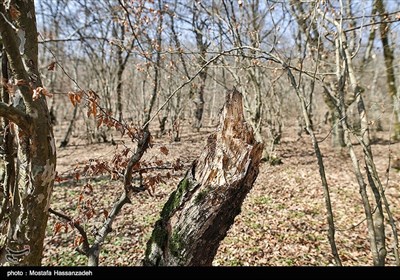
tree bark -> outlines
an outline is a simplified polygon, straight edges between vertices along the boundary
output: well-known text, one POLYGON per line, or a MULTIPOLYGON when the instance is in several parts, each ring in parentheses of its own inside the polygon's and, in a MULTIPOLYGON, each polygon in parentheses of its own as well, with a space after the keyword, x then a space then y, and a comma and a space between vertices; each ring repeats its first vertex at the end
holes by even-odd
MULTIPOLYGON (((326 51, 323 44, 315 18, 310 11, 315 8, 315 3, 303 3, 300 1, 294 0, 290 0, 291 12, 299 26, 299 30, 306 38, 304 44, 309 44, 308 48, 314 61, 318 63, 324 63, 323 54, 326 51)), ((330 90, 326 87, 324 87, 324 100, 329 110, 330 122, 332 129, 332 138, 331 142, 333 147, 345 147, 344 132, 340 120, 337 107, 338 107, 338 99, 336 94, 330 94, 335 92, 335 90, 330 90)), ((311 121, 311 127, 313 127, 312 118, 312 94, 309 97, 309 106, 307 106, 307 112, 311 121)), ((311 80, 310 87, 314 89, 315 82, 311 80)), ((336 55, 336 63, 339 63, 339 57, 336 55)))
POLYGON ((393 137, 396 141, 400 139, 400 108, 398 98, 399 98, 396 85, 395 64, 394 50, 390 43, 390 23, 385 22, 389 20, 388 15, 382 0, 376 0, 374 4, 374 9, 376 9, 379 14, 379 18, 381 19, 381 23, 379 25, 379 30, 382 44, 383 48, 383 52, 386 72, 386 76, 388 92, 392 100, 394 108, 394 116, 395 114, 393 137))
MULTIPOLYGON (((354 172, 357 180, 366 218, 369 238, 373 259, 374 266, 384 266, 387 252, 386 247, 385 223, 382 202, 384 195, 383 188, 373 160, 372 151, 370 144, 369 127, 369 123, 363 99, 363 94, 364 90, 360 85, 354 71, 352 56, 348 47, 348 41, 346 35, 340 22, 328 16, 324 16, 326 20, 335 25, 338 33, 338 37, 335 41, 336 52, 340 54, 340 59, 342 63, 337 63, 337 72, 339 99, 340 104, 339 108, 340 118, 344 132, 346 145, 348 148, 352 163, 354 172), (353 94, 357 107, 360 123, 360 135, 353 133, 349 128, 346 111, 345 96, 345 82, 349 83, 349 89, 353 94), (363 148, 365 169, 367 174, 367 179, 375 198, 376 208, 374 209, 370 202, 367 191, 367 185, 361 170, 361 161, 357 157, 350 137, 352 133, 363 148)), ((322 11, 318 10, 319 15, 323 15, 322 11)), ((397 229, 394 233, 397 237, 397 229)))
POLYGON ((325 169, 322 152, 321 151, 315 134, 312 126, 309 113, 307 111, 307 104, 306 99, 304 93, 302 93, 297 84, 294 76, 289 68, 285 68, 287 69, 288 76, 292 86, 295 90, 301 106, 304 120, 305 121, 306 129, 311 138, 313 146, 317 159, 321 181, 323 189, 324 195, 325 205, 327 213, 328 233, 328 239, 331 247, 331 251, 337 265, 342 267, 342 264, 336 244, 335 237, 335 233, 336 231, 334 221, 334 215, 332 210, 332 206, 330 196, 330 192, 326 176, 325 169))
POLYGON ((161 213, 161 218, 156 223, 151 237, 148 243, 143 264, 149 266, 182 266, 211 265, 220 243, 233 223, 236 216, 240 213, 242 202, 251 189, 259 171, 259 166, 263 149, 263 145, 255 140, 252 129, 245 121, 243 113, 242 95, 236 89, 228 91, 225 105, 217 132, 209 137, 206 148, 188 171, 168 200, 161 213))
POLYGON ((60 145, 60 148, 65 148, 68 144, 74 128, 75 123, 78 110, 78 104, 76 104, 73 111, 72 117, 69 124, 68 128, 63 140, 60 145))
MULTIPOLYGON (((3 183, 1 190, 1 202, 0 217, 0 221, 2 221, 8 211, 8 207, 10 200, 10 195, 11 191, 15 188, 16 173, 15 166, 15 161, 14 140, 15 136, 11 125, 8 119, 3 119, 2 129, 1 146, 4 151, 4 162, 2 159, 1 166, 1 179, 3 183)), ((6 52, 3 50, 2 59, 2 78, 5 83, 7 80, 8 82, 9 76, 8 61, 6 52)), ((9 104, 10 100, 10 94, 9 89, 4 82, 3 84, 2 88, 1 101, 5 103, 5 104, 9 104)), ((1 227, 0 231, 2 231, 1 227)))
POLYGON ((206 28, 206 22, 200 18, 199 10, 196 3, 193 6, 193 30, 196 38, 196 42, 197 48, 199 52, 197 59, 199 66, 203 68, 199 74, 199 86, 195 97, 193 101, 195 105, 195 110, 194 112, 195 122, 194 126, 198 132, 202 126, 202 122, 204 110, 204 92, 206 84, 207 74, 207 68, 203 66, 205 66, 207 62, 207 54, 208 44, 206 40, 204 40, 204 35, 203 33, 206 28))
POLYGON ((0 228, 6 228, 6 232, 1 232, 0 240, 6 240, 0 244, 0 265, 41 265, 44 238, 48 215, 48 209, 55 176, 56 160, 56 151, 49 111, 45 97, 41 95, 37 98, 33 99, 33 91, 42 86, 38 69, 38 46, 34 1, 0 1, 0 30, 5 50, 7 54, 12 75, 16 83, 15 88, 14 105, 10 105, 0 102, 0 116, 8 119, 18 126, 17 142, 18 146, 18 171, 16 175, 15 187, 9 192, 10 198, 7 207, 7 214, 0 222, 0 228))

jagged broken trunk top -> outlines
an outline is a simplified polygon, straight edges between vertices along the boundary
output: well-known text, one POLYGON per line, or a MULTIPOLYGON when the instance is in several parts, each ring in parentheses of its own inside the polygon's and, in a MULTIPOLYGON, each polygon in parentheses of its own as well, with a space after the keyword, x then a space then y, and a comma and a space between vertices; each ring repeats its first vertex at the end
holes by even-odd
POLYGON ((144 265, 155 266, 188 266, 211 265, 220 243, 233 223, 236 216, 240 213, 242 202, 251 189, 259 171, 259 166, 263 148, 261 143, 256 142, 251 127, 245 121, 243 113, 242 95, 235 89, 227 92, 225 105, 221 114, 220 122, 217 132, 210 136, 206 147, 198 159, 193 164, 170 197, 162 210, 160 219, 156 223, 151 237, 148 242, 144 261, 144 265))

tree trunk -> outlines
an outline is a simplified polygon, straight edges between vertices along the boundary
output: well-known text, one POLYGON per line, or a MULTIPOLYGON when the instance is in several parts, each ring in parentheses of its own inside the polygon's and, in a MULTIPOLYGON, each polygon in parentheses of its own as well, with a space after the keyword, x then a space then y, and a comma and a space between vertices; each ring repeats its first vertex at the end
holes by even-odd
POLYGON ((233 223, 236 216, 240 213, 243 200, 251 189, 259 171, 259 165, 263 149, 263 145, 255 140, 252 129, 245 121, 243 113, 242 95, 236 89, 228 92, 226 102, 217 132, 209 137, 207 146, 198 159, 187 172, 175 191, 170 196, 161 213, 161 218, 156 223, 151 237, 148 241, 144 264, 148 266, 168 266, 179 265, 184 266, 211 265, 220 243, 233 223))
POLYGON ((202 75, 204 74, 202 72, 200 75, 201 80, 200 81, 200 86, 196 94, 197 95, 193 102, 194 102, 195 106, 195 110, 194 114, 195 118, 195 122, 194 126, 198 132, 202 126, 202 121, 204 109, 204 97, 205 79, 206 75, 202 75))
MULTIPOLYGON (((1 175, 0 180, 2 181, 1 196, 1 200, 0 221, 2 221, 8 211, 8 207, 10 200, 10 192, 14 189, 16 177, 15 162, 14 139, 13 130, 8 119, 4 119, 2 126, 1 148, 3 149, 4 153, 4 160, 1 161, 1 175)), ((6 52, 3 50, 2 59, 2 78, 4 81, 8 81, 9 77, 8 61, 6 52)), ((1 101, 5 103, 5 104, 9 104, 10 100, 10 96, 9 89, 4 83, 2 87, 1 101)), ((0 226, 0 232, 4 234, 6 227, 4 229, 0 226)))
POLYGON ((332 115, 331 119, 332 133, 332 146, 335 147, 344 147, 346 146, 344 138, 344 132, 343 127, 340 120, 340 116, 338 112, 336 111, 331 110, 332 115))
POLYGON ((313 146, 317 159, 321 181, 323 189, 324 195, 325 205, 327 213, 328 233, 328 238, 331 248, 332 254, 334 258, 337 265, 341 267, 342 263, 337 249, 335 238, 335 234, 334 215, 332 210, 332 206, 330 196, 330 192, 328 184, 326 177, 325 169, 323 157, 315 134, 312 125, 309 112, 308 111, 306 98, 304 92, 301 91, 296 82, 296 80, 290 69, 287 69, 288 76, 292 86, 295 90, 300 103, 305 123, 306 129, 311 138, 313 146))
POLYGON ((1 36, 9 61, 12 76, 17 82, 15 88, 14 105, 9 105, 3 102, 0 103, 0 116, 8 119, 16 126, 18 146, 18 171, 16 175, 15 187, 9 192, 10 199, 6 208, 8 212, 0 222, 0 228, 7 230, 0 233, 0 265, 40 265, 42 257, 44 236, 47 223, 49 203, 55 176, 56 158, 55 144, 48 107, 45 97, 41 94, 34 95, 42 86, 38 69, 38 46, 34 1, 0 1, 0 26, 1 36), (10 23, 18 27, 17 32, 10 23), (10 7, 14 8, 12 14, 10 7))
POLYGON ((394 125, 393 138, 396 140, 400 139, 400 109, 396 84, 395 65, 394 49, 390 44, 389 36, 391 32, 390 29, 390 25, 387 21, 389 20, 388 15, 382 0, 375 0, 374 7, 377 11, 381 20, 379 27, 380 35, 383 48, 383 52, 385 65, 388 92, 392 100, 395 118, 394 121, 394 125))
MULTIPOLYGON (((193 4, 193 20, 192 24, 196 39, 197 48, 199 52, 199 55, 197 59, 198 65, 203 68, 207 62, 207 54, 208 44, 206 40, 204 40, 204 35, 203 33, 206 27, 205 21, 200 18, 199 10, 197 4, 193 4)), ((199 74, 200 81, 199 82, 199 86, 197 91, 196 96, 193 101, 195 105, 195 110, 194 112, 195 122, 194 126, 198 132, 202 126, 202 122, 204 110, 204 92, 206 84, 207 74, 207 68, 205 67, 199 74)))
POLYGON ((329 111, 328 116, 325 117, 330 119, 329 120, 329 121, 332 128, 332 146, 335 147, 344 147, 346 146, 344 138, 344 132, 340 119, 340 114, 338 108, 338 102, 337 98, 332 95, 329 89, 325 85, 324 90, 324 98, 325 104, 327 104, 329 111))
POLYGON ((65 148, 68 144, 73 131, 76 119, 78 109, 78 105, 77 104, 74 108, 71 120, 70 121, 68 128, 63 140, 60 145, 60 148, 65 148))
MULTIPOLYGON (((314 9, 316 3, 302 3, 302 1, 290 0, 291 11, 296 20, 296 21, 299 26, 299 30, 306 38, 305 42, 301 41, 300 43, 309 44, 308 48, 315 62, 319 63, 324 60, 322 55, 324 52, 324 45, 321 41, 321 35, 318 28, 317 23, 310 10, 314 9)), ((325 87, 324 94, 324 101, 328 107, 330 119, 330 124, 332 128, 332 147, 345 147, 344 132, 340 120, 337 107, 338 103, 337 97, 329 93, 325 87)), ((307 112, 311 121, 312 121, 312 101, 313 97, 312 93, 314 92, 315 82, 311 81, 310 85, 311 89, 309 99, 309 105, 307 108, 307 112)), ((338 62, 339 57, 336 57, 336 61, 338 62)), ((313 128, 313 123, 310 124, 313 128)), ((336 90, 332 90, 333 93, 336 90)))
MULTIPOLYGON (((326 20, 335 25, 338 33, 338 38, 335 38, 336 56, 340 58, 337 62, 337 74, 339 101, 339 107, 340 119, 345 135, 345 141, 348 148, 354 171, 357 180, 366 218, 368 232, 374 265, 379 266, 384 266, 387 252, 386 245, 385 223, 382 202, 386 203, 383 188, 373 160, 372 151, 370 144, 369 127, 369 123, 363 99, 363 94, 364 90, 359 83, 353 67, 352 56, 348 47, 348 41, 346 35, 343 31, 342 22, 324 15, 326 20), (356 103, 360 122, 360 136, 351 132, 348 124, 345 100, 345 85, 347 81, 349 85, 349 89, 353 94, 356 103), (375 198, 376 208, 374 209, 370 202, 367 191, 367 186, 361 168, 362 161, 357 156, 352 142, 351 141, 351 136, 355 137, 363 148, 365 169, 370 186, 375 198)), ((393 230, 394 235, 397 236, 397 230, 393 230)), ((318 10, 319 15, 323 14, 322 10, 318 10)), ((385 208, 389 210, 389 217, 391 213, 389 207, 385 208)))
MULTIPOLYGON (((121 39, 121 44, 122 46, 117 46, 117 51, 116 49, 118 66, 117 73, 117 85, 116 89, 117 97, 117 108, 118 118, 119 122, 122 122, 123 118, 123 106, 122 102, 123 98, 122 99, 123 91, 123 74, 125 70, 128 59, 130 55, 130 52, 127 52, 126 56, 124 58, 123 55, 123 44, 125 40, 125 26, 121 25, 117 27, 120 28, 121 39)), ((132 45, 131 48, 133 47, 134 41, 132 41, 132 45)), ((115 36, 117 37, 118 33, 116 32, 115 36)))

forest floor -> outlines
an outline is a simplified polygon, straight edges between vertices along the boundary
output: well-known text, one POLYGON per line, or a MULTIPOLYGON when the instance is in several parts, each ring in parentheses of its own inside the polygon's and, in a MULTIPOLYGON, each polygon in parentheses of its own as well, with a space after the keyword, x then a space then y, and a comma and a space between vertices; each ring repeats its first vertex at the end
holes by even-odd
MULTIPOLYGON (((252 190, 247 197, 243 205, 241 214, 236 217, 234 224, 221 244, 213 264, 217 266, 325 266, 334 264, 327 236, 326 210, 317 163, 309 136, 305 134, 299 140, 294 128, 286 128, 281 143, 275 147, 274 154, 282 160, 282 164, 273 166, 267 163, 261 163, 259 175, 252 190)), ((132 203, 125 206, 113 225, 113 230, 108 236, 101 252, 100 265, 107 266, 132 266, 139 265, 144 255, 145 247, 162 207, 183 176, 185 171, 205 146, 208 135, 215 130, 211 127, 206 127, 199 133, 184 129, 180 142, 173 142, 168 135, 154 139, 154 146, 144 155, 147 160, 161 160, 165 163, 174 163, 178 157, 184 165, 183 170, 174 173, 172 177, 156 187, 153 194, 146 192, 140 193, 132 203), (167 157, 159 151, 164 145, 169 151, 167 157)), ((337 247, 343 264, 347 266, 360 265, 372 265, 372 258, 369 244, 365 218, 357 184, 347 149, 332 149, 329 136, 320 143, 331 194, 332 206, 335 218, 337 247)), ((98 176, 98 178, 75 178, 55 184, 51 208, 77 218, 79 211, 78 207, 79 197, 94 207, 93 217, 88 216, 80 222, 88 230, 89 239, 93 241, 93 229, 99 227, 104 220, 104 210, 110 211, 113 203, 122 191, 122 182, 105 176, 98 176), (93 186, 93 191, 82 193, 83 187, 87 182, 93 186)), ((125 138, 114 137, 117 146, 106 143, 86 145, 84 139, 76 137, 71 140, 70 146, 58 150, 57 170, 60 177, 74 177, 75 172, 90 161, 111 159, 117 150, 122 150, 124 146, 134 148, 134 144, 125 138)), ((86 265, 86 258, 75 250, 79 237, 78 233, 69 227, 60 227, 60 219, 50 215, 45 247, 44 265, 86 265)), ((389 167, 389 155, 393 160, 400 156, 400 143, 389 143, 388 131, 377 135, 372 148, 379 173, 397 223, 400 228, 400 173, 389 167)), ((393 235, 390 226, 386 225, 387 242, 390 249, 393 235)), ((393 252, 388 250, 387 265, 395 265, 393 252)), ((326 130, 316 135, 321 141, 329 134, 326 130)), ((355 145, 361 160, 361 146, 355 145)), ((57 140, 61 139, 61 130, 56 131, 57 140)))

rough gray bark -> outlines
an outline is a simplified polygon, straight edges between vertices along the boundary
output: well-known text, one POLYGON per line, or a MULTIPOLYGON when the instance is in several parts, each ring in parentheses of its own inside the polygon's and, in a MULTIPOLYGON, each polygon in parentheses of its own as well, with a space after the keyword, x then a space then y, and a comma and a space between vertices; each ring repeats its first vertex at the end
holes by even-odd
POLYGON ((219 127, 216 133, 210 136, 206 148, 188 171, 165 205, 161 213, 161 218, 156 223, 151 237, 148 243, 143 264, 149 266, 182 266, 211 265, 220 243, 233 223, 236 216, 240 213, 243 200, 251 189, 259 171, 259 166, 263 149, 263 145, 255 140, 252 129, 245 121, 243 113, 242 95, 234 89, 228 92, 225 106, 222 112, 219 127))

